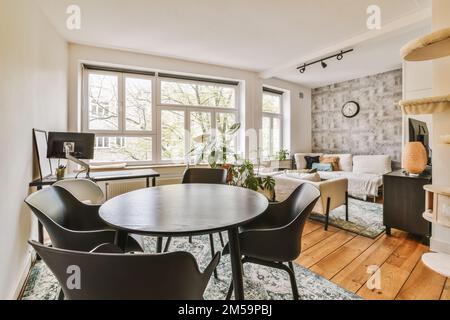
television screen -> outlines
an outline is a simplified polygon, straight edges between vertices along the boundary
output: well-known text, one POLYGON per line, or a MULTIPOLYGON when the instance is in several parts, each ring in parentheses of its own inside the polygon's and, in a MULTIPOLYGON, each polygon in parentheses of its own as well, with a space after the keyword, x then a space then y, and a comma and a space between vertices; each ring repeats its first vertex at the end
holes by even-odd
POLYGON ((415 119, 409 119, 409 141, 412 142, 420 142, 424 145, 428 155, 429 163, 430 165, 431 163, 431 158, 429 136, 429 132, 428 127, 426 123, 415 119))

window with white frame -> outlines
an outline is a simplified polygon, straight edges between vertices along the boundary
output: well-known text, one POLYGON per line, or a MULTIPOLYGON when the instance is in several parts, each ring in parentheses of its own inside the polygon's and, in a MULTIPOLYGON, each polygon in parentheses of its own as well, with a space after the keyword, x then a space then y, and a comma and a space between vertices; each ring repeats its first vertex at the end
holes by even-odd
MULTIPOLYGON (((160 162, 184 160, 188 152, 195 149, 200 150, 199 144, 205 145, 214 137, 221 138, 222 127, 228 128, 239 121, 238 102, 237 95, 238 83, 225 81, 219 82, 206 81, 181 78, 173 78, 160 75, 159 81, 160 91, 160 102, 158 106, 159 121, 161 137, 160 142, 160 162)), ((237 152, 237 144, 236 139, 232 139, 228 148, 237 152)), ((188 162, 198 156, 190 152, 188 162)))
MULTIPOLYGON (((214 135, 220 135, 219 128, 228 127, 239 121, 238 94, 239 87, 237 82, 177 76, 166 74, 143 73, 135 74, 129 71, 98 69, 92 67, 84 69, 84 84, 83 88, 82 131, 96 133, 94 162, 129 162, 133 164, 162 163, 176 163, 188 161, 188 152, 199 144, 208 142, 214 135)), ((229 148, 237 151, 237 139, 231 139, 229 148)))
POLYGON ((263 88, 262 105, 262 116, 261 139, 261 156, 263 160, 267 160, 275 156, 282 148, 283 117, 282 92, 268 88, 263 88))

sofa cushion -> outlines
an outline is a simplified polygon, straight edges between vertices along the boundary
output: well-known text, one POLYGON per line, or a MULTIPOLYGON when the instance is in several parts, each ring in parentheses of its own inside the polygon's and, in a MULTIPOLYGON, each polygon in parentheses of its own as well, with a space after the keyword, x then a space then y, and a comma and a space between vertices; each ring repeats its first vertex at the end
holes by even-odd
POLYGON ((386 155, 367 155, 363 156, 353 156, 353 173, 371 174, 375 174, 382 175, 388 173, 392 171, 391 164, 391 160, 390 156, 386 155))
POLYGON ((313 169, 313 165, 319 163, 320 163, 320 157, 318 156, 305 156, 306 165, 306 169, 313 169))
POLYGON ((322 153, 295 153, 294 156, 297 169, 306 169, 306 165, 307 165, 306 161, 304 157, 307 156, 319 156, 319 157, 323 155, 322 153))
POLYGON ((339 157, 339 164, 340 170, 350 172, 354 171, 353 170, 353 155, 351 154, 325 154, 324 157, 339 157))
POLYGON ((330 172, 334 171, 331 163, 314 163, 312 166, 312 168, 317 170, 318 172, 325 171, 330 172))
POLYGON ((339 157, 333 156, 322 156, 320 159, 320 163, 323 164, 331 164, 332 166, 332 170, 335 171, 341 171, 340 168, 339 157))

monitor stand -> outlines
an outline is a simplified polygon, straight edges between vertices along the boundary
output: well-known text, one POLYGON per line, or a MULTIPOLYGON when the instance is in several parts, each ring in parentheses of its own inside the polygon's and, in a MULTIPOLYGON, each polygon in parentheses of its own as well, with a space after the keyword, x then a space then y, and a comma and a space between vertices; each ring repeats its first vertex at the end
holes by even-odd
POLYGON ((90 165, 85 162, 70 155, 70 147, 66 146, 65 152, 66 154, 66 159, 72 161, 76 163, 84 168, 85 169, 77 173, 76 178, 77 178, 80 173, 85 172, 86 172, 86 177, 87 179, 91 179, 90 176, 90 165))

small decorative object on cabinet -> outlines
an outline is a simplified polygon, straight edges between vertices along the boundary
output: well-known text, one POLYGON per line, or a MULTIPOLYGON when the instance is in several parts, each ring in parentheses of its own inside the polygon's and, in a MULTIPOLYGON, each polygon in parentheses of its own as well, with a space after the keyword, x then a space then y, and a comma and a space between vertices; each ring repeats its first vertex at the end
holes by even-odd
MULTIPOLYGON (((450 229, 450 187, 429 185, 425 185, 424 188, 426 192, 426 210, 423 214, 423 218, 428 221, 439 225, 450 229)), ((422 260, 425 265, 434 271, 446 277, 450 277, 450 255, 443 253, 427 253, 422 256, 422 260)))
POLYGON ((428 160, 427 152, 424 146, 421 142, 409 142, 405 147, 403 154, 403 158, 404 168, 409 174, 414 175, 418 175, 422 173, 426 168, 428 160))
POLYGON ((425 195, 424 186, 431 183, 431 175, 424 173, 418 176, 411 176, 406 174, 399 170, 384 175, 383 178, 384 191, 383 220, 386 227, 386 232, 389 236, 392 228, 399 229, 424 238, 424 243, 429 243, 429 239, 431 235, 431 224, 422 218, 423 211, 425 210, 425 195))

